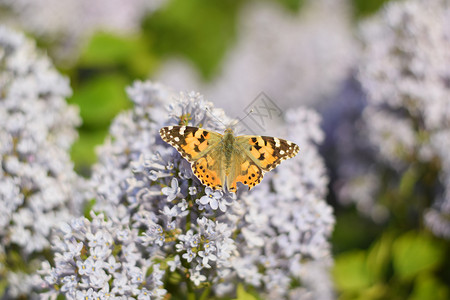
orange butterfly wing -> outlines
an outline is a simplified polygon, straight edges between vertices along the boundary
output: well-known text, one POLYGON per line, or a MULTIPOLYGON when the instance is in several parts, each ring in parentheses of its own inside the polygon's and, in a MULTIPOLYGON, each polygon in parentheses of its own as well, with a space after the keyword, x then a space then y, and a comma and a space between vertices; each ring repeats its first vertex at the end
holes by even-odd
POLYGON ((235 193, 237 189, 237 181, 247 185, 251 189, 261 182, 265 172, 272 170, 284 160, 294 157, 299 151, 299 147, 294 143, 286 140, 273 137, 261 136, 243 136, 233 137, 233 142, 226 142, 223 135, 210 131, 195 127, 185 126, 169 126, 161 129, 160 132, 162 139, 177 149, 180 154, 191 163, 192 170, 196 177, 205 185, 210 187, 215 190, 223 189, 225 182, 228 190, 235 193))
POLYGON ((217 133, 196 127, 186 126, 169 126, 161 129, 160 134, 163 140, 171 145, 186 159, 191 163, 191 168, 195 176, 205 185, 210 187, 215 190, 223 189, 225 178, 222 166, 223 161, 222 154, 217 146, 222 139, 222 135, 217 133))
POLYGON ((236 190, 236 183, 240 182, 247 185, 251 189, 255 186, 260 183, 265 173, 277 167, 282 161, 296 156, 299 151, 299 147, 294 143, 286 140, 273 137, 261 136, 238 136, 236 139, 237 148, 242 150, 242 154, 236 160, 232 169, 233 171, 228 177, 228 181, 227 185, 229 190, 236 190))

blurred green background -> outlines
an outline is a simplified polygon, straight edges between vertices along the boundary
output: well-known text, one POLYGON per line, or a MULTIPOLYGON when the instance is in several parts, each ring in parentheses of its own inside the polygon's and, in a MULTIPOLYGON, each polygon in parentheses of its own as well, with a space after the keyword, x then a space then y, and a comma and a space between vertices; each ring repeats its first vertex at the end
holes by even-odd
MULTIPOLYGON (((70 78, 74 94, 68 101, 80 107, 83 124, 79 129, 79 139, 73 147, 72 156, 78 172, 89 177, 89 168, 96 160, 94 148, 103 142, 112 119, 119 113, 131 106, 124 89, 135 80, 151 78, 165 60, 171 57, 181 57, 191 62, 205 80, 211 80, 221 68, 225 54, 234 44, 239 34, 237 24, 238 14, 247 0, 206 1, 202 0, 170 0, 164 7, 154 12, 143 20, 140 31, 132 35, 123 36, 102 32, 95 33, 82 50, 78 60, 69 67, 60 65, 59 70, 70 78), (194 12, 197 17, 192 19, 194 12)), ((415 164, 401 176, 397 185, 387 184, 379 200, 387 206, 392 216, 388 221, 378 224, 359 215, 354 207, 340 207, 331 191, 328 202, 334 206, 337 220, 332 242, 335 261, 333 275, 339 299, 450 299, 450 276, 449 243, 435 237, 423 226, 421 215, 424 206, 430 206, 424 178, 436 179, 436 172, 415 164), (419 183, 426 188, 417 189, 419 183)), ((387 1, 373 0, 352 0, 354 23, 375 13, 387 1)), ((295 12, 302 9, 302 0, 271 0, 281 3, 288 11, 295 12)), ((40 41, 40 45, 45 48, 47 42, 40 41)))

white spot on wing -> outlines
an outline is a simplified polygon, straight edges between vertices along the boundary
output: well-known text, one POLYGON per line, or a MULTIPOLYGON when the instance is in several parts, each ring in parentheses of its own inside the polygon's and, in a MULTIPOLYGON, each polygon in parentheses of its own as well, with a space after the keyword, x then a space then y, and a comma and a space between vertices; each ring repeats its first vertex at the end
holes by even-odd
POLYGON ((168 129, 168 130, 172 130, 173 128, 173 126, 169 126, 168 129))
POLYGON ((175 137, 174 139, 177 143, 178 142, 180 141, 179 137, 175 137))
POLYGON ((280 147, 280 140, 278 138, 274 138, 275 143, 275 147, 280 147))
POLYGON ((182 126, 180 129, 179 133, 180 135, 184 135, 185 130, 186 128, 186 126, 182 126))

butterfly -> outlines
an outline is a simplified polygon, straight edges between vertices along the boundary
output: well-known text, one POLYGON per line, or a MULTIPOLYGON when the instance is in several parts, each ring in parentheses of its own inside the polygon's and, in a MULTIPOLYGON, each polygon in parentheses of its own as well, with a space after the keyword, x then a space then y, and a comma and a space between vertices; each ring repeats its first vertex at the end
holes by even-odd
POLYGON ((192 170, 195 175, 203 184, 215 190, 226 189, 231 192, 236 192, 238 181, 248 186, 249 190, 260 183, 265 173, 275 168, 284 160, 294 157, 299 151, 299 147, 294 143, 280 138, 264 136, 254 136, 248 135, 234 136, 232 128, 227 128, 223 135, 215 132, 196 127, 186 126, 168 126, 160 129, 161 138, 176 149, 191 165, 192 170))

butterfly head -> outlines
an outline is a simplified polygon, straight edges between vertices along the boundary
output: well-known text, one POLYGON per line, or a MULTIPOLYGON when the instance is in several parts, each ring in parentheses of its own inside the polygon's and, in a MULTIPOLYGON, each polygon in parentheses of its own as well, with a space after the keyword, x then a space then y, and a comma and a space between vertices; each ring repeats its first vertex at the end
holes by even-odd
POLYGON ((234 132, 234 131, 231 127, 227 127, 224 132, 226 134, 233 134, 234 132))
POLYGON ((245 130, 244 131, 246 130, 240 127, 242 126, 238 126, 242 121, 252 113, 253 113, 253 109, 252 108, 243 118, 232 120, 226 127, 225 134, 229 133, 230 134, 234 135, 235 132, 240 133, 241 130, 245 130))
POLYGON ((225 136, 227 134, 236 135, 240 135, 244 133, 245 133, 246 129, 241 126, 242 122, 241 124, 240 120, 232 120, 225 128, 224 132, 225 136))

